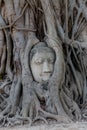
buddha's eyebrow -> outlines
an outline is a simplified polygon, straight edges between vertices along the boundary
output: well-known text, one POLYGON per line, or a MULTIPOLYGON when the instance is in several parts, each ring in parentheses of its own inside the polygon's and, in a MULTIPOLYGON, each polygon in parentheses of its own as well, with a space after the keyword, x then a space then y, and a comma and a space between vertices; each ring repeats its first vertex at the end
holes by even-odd
POLYGON ((35 59, 34 58, 35 62, 41 60, 43 59, 40 57, 35 59))
POLYGON ((55 57, 54 56, 50 56, 49 59, 54 59, 55 57))
POLYGON ((38 57, 34 59, 37 59, 35 60, 42 59, 42 57, 38 57))

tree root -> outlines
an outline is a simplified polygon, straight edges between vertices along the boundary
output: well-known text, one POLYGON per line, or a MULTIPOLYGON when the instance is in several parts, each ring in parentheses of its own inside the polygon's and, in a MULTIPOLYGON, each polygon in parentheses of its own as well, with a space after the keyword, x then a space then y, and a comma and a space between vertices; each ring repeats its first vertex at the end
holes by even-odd
POLYGON ((32 119, 31 121, 30 117, 23 117, 19 116, 15 118, 22 121, 22 123, 23 125, 25 121, 28 121, 28 123, 31 127, 32 123, 32 119))
POLYGON ((17 17, 15 21, 12 21, 14 22, 9 25, 4 25, 3 27, 3 24, 0 28, 0 30, 3 29, 7 29, 13 27, 11 26, 15 26, 14 25, 23 15, 25 11, 28 6, 28 4, 27 2, 22 11, 22 12, 18 18, 17 17))
POLYGON ((67 106, 67 112, 69 113, 66 113, 72 116, 70 117, 77 120, 81 120, 81 113, 80 109, 74 100, 70 99, 65 93, 63 90, 61 93, 61 97, 63 105, 66 109, 67 106))
MULTIPOLYGON (((16 77, 15 77, 12 84, 9 97, 8 98, 4 98, 4 97, 5 96, 1 95, 2 96, 2 100, 3 100, 1 104, 0 105, 0 106, 2 110, 1 115, 4 115, 2 116, 7 115, 9 114, 11 116, 15 115, 17 110, 17 106, 19 102, 20 98, 21 83, 21 78, 16 79, 18 78, 16 77)), ((2 83, 1 89, 4 89, 5 85, 9 83, 9 82, 6 81, 3 85, 2 83)))
POLYGON ((61 103, 62 101, 63 107, 64 109, 70 118, 71 119, 73 119, 72 112, 71 111, 66 104, 63 98, 61 93, 60 92, 61 103))
POLYGON ((69 52, 68 57, 68 62, 71 68, 73 75, 74 76, 77 87, 79 95, 82 96, 82 88, 79 81, 78 77, 76 75, 76 70, 74 66, 70 57, 71 52, 69 52))
POLYGON ((18 80, 15 86, 13 87, 16 87, 12 89, 14 89, 13 94, 14 95, 11 94, 10 100, 12 100, 11 104, 12 106, 10 114, 13 115, 15 115, 17 108, 17 107, 19 103, 20 98, 21 84, 21 77, 18 77, 17 81, 18 80))
POLYGON ((6 115, 10 112, 11 108, 11 104, 9 103, 6 107, 0 114, 2 116, 6 115))
POLYGON ((4 30, 6 37, 7 42, 6 40, 7 44, 7 60, 6 67, 6 71, 8 75, 8 76, 12 82, 13 76, 13 74, 11 68, 11 64, 12 50, 12 46, 9 32, 7 31, 9 30, 4 30))
POLYGON ((4 126, 5 126, 6 120, 7 117, 5 116, 0 116, 0 128, 4 126))
POLYGON ((6 86, 10 84, 12 82, 10 81, 6 80, 1 84, 0 89, 4 90, 6 86))
POLYGON ((39 119, 43 120, 44 122, 47 123, 46 119, 53 119, 56 120, 58 123, 62 123, 63 122, 63 123, 68 123, 72 121, 68 118, 64 116, 61 116, 61 115, 55 115, 55 114, 51 114, 51 113, 45 111, 40 108, 38 111, 38 115, 40 112, 42 117, 38 116, 35 117, 35 119, 34 119, 35 121, 39 119), (45 120, 43 120, 45 118, 45 120), (42 117, 43 117, 43 118, 42 117))
POLYGON ((0 127, 7 126, 5 127, 17 125, 23 125, 26 121, 28 125, 29 124, 30 127, 32 123, 32 122, 30 118, 28 117, 25 118, 20 116, 16 116, 11 118, 9 117, 9 113, 8 115, 0 117, 0 122, 3 122, 1 123, 0 123, 0 127))
POLYGON ((3 48, 2 52, 2 56, 0 60, 0 65, 1 63, 0 70, 0 74, 4 74, 5 70, 5 66, 6 58, 6 45, 4 45, 3 48))
POLYGON ((47 120, 44 118, 40 116, 36 116, 38 117, 35 117, 32 123, 34 123, 38 120, 40 120, 44 121, 45 124, 48 124, 47 120))
POLYGON ((0 105, 0 108, 2 112, 5 108, 6 108, 7 104, 6 100, 5 102, 4 100, 0 105))

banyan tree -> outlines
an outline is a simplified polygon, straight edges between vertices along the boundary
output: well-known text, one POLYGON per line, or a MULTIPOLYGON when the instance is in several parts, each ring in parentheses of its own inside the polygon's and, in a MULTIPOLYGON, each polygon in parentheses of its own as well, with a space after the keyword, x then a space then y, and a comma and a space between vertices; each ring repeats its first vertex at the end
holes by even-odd
POLYGON ((47 123, 53 120, 57 121, 59 123, 63 122, 65 123, 73 121, 87 120, 87 60, 86 55, 87 57, 87 0, 0 0, 0 126, 7 126, 17 124, 23 124, 27 122, 31 125, 35 122, 41 121, 47 123))

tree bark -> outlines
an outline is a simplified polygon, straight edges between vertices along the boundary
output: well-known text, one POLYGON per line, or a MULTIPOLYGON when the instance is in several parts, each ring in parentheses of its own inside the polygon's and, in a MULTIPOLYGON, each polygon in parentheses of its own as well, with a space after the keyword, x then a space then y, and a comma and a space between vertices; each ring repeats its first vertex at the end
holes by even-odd
POLYGON ((21 124, 27 121, 30 125, 36 121, 41 120, 47 123, 49 118, 57 120, 57 122, 69 122, 72 120, 87 120, 87 113, 86 109, 87 101, 87 64, 86 60, 87 52, 86 46, 87 40, 86 35, 87 35, 85 30, 87 22, 87 8, 86 10, 87 3, 86 1, 76 0, 31 0, 0 0, 0 125, 3 126, 13 125, 17 124, 17 120, 21 124), (32 49, 37 44, 42 42, 46 42, 48 48, 51 48, 55 53, 55 57, 54 70, 52 75, 47 83, 39 83, 34 80, 31 70, 30 65, 30 54, 32 49), (43 85, 46 85, 46 89, 45 91, 43 85), (44 94, 44 91, 48 92, 44 94))

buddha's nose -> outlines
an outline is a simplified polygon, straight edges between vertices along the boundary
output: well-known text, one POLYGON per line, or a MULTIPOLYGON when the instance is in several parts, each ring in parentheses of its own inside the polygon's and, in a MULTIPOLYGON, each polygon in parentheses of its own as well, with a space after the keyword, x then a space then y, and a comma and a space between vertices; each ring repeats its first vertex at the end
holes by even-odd
POLYGON ((48 62, 44 62, 43 65, 43 72, 46 73, 50 73, 51 71, 50 70, 49 63, 48 62))

